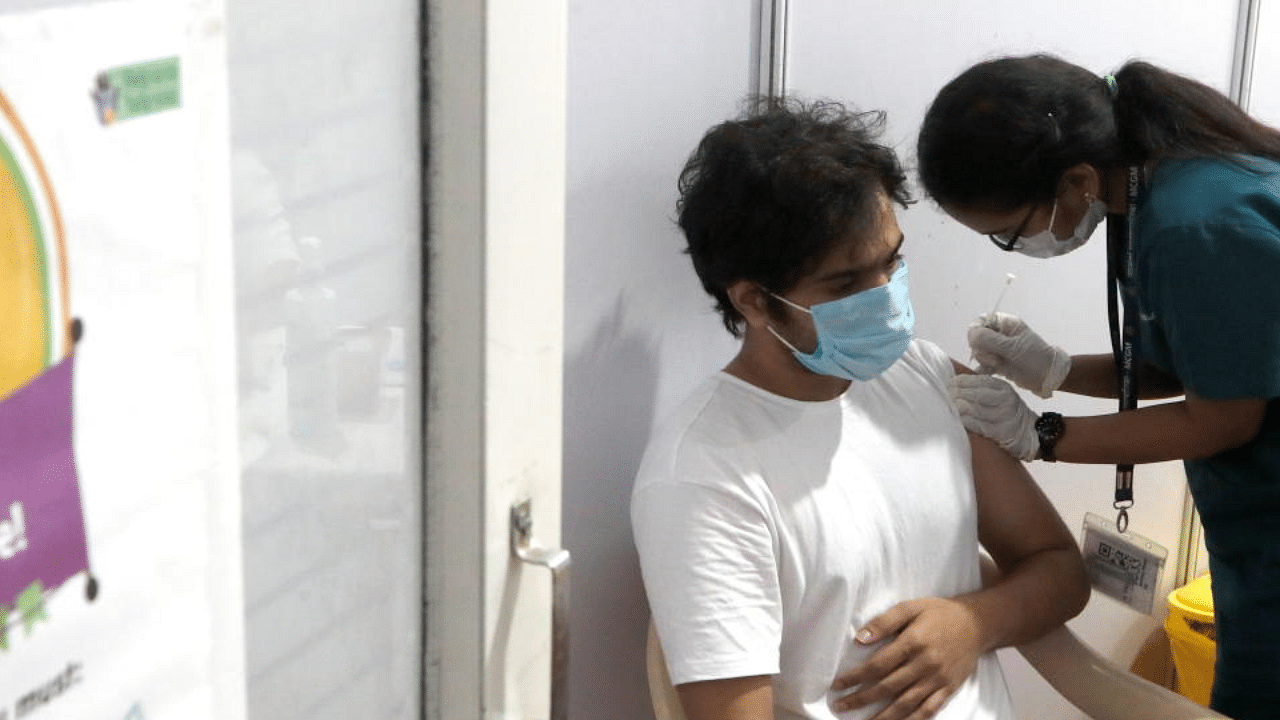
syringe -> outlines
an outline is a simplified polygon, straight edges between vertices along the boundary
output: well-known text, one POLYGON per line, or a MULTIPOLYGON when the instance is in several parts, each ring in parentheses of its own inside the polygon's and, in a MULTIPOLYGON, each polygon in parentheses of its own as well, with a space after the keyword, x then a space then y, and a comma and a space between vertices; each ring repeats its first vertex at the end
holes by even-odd
POLYGON ((989 322, 994 322, 996 314, 1004 297, 1013 281, 1017 278, 1014 273, 1007 273, 1005 283, 990 313, 988 314, 989 322))

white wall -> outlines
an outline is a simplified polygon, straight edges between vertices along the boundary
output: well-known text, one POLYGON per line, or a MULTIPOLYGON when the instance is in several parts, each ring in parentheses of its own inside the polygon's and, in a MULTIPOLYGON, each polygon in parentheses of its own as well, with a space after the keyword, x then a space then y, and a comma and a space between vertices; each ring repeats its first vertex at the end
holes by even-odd
MULTIPOLYGON (((649 717, 641 657, 647 613, 626 514, 632 479, 651 426, 699 381, 727 361, 735 348, 696 281, 674 224, 675 178, 705 128, 734 114, 751 83, 756 6, 715 3, 571 3, 566 308, 564 537, 578 564, 573 632, 573 714, 577 717, 649 717)), ((1121 4, 1089 0, 1039 13, 1014 0, 943 3, 919 0, 891 4, 812 0, 791 4, 790 91, 798 95, 823 95, 890 112, 887 140, 912 165, 915 131, 932 94, 963 68, 985 56, 1039 50, 1054 51, 1103 74, 1138 55, 1225 89, 1229 87, 1236 1, 1153 0, 1121 4)), ((1001 307, 1022 314, 1048 338, 1077 352, 1106 352, 1105 265, 1101 241, 1049 264, 998 254, 923 201, 900 215, 908 240, 920 333, 965 360, 964 327, 994 302, 1007 271, 1020 275, 1001 307)), ((1184 484, 1179 465, 1139 468, 1132 530, 1158 539, 1176 557, 1184 484)), ((1163 605, 1146 617, 1099 595, 1073 626, 1101 651, 1126 666, 1159 622, 1163 605)), ((1071 527, 1078 529, 1086 510, 1111 516, 1112 469, 1038 465, 1031 467, 1071 527)), ((1043 719, 1075 716, 1018 658, 1009 658, 1010 676, 1022 711, 1043 719)), ((1108 402, 1054 398, 1051 406, 1070 415, 1110 410, 1108 402)), ((1169 567, 1161 590, 1172 586, 1169 567)))
POLYGON ((735 347, 696 280, 673 221, 676 174, 706 128, 731 115, 749 88, 754 11, 749 3, 690 3, 674 0, 638 3, 571 1, 569 18, 569 76, 566 243, 563 539, 575 557, 571 663, 571 717, 629 719, 649 717, 643 662, 643 634, 648 615, 631 537, 628 510, 632 479, 652 424, 707 374, 726 363, 735 347))

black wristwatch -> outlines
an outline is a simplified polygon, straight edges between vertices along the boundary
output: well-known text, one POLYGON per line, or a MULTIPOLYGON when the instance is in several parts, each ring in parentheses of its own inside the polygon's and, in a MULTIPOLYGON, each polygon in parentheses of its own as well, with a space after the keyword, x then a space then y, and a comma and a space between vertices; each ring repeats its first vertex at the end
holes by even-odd
POLYGON ((1054 412, 1045 412, 1034 422, 1034 428, 1038 436, 1040 449, 1040 459, 1054 463, 1057 459, 1054 452, 1057 441, 1061 438, 1065 431, 1065 421, 1061 414, 1054 412))

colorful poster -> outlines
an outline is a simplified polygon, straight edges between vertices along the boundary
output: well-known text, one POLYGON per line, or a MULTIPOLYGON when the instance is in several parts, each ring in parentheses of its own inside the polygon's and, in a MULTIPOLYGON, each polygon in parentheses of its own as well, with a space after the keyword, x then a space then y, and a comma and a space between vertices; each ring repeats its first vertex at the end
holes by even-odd
POLYGON ((138 720, 243 718, 243 636, 235 418, 234 355, 222 4, 216 0, 126 0, 0 17, 0 720, 95 718, 138 720))
POLYGON ((73 356, 68 357, 10 395, 0 399, 0 509, 0 580, 0 653, 10 649, 9 635, 20 623, 29 635, 36 623, 47 618, 44 611, 44 594, 55 592, 74 577, 84 575, 84 594, 89 601, 96 597, 96 581, 90 572, 84 521, 72 447, 72 405, 71 396, 73 356))

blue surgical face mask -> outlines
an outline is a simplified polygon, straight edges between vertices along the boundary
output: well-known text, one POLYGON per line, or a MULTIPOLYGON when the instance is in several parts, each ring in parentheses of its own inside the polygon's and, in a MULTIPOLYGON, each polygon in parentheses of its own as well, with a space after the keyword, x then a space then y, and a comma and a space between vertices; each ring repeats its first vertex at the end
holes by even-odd
POLYGON ((805 308, 777 295, 778 299, 812 316, 817 336, 817 346, 812 353, 802 353, 783 338, 770 326, 769 331, 791 350, 799 362, 815 373, 853 380, 871 380, 893 365, 905 352, 914 335, 914 314, 909 297, 906 261, 901 259, 888 284, 855 293, 840 299, 805 308))

